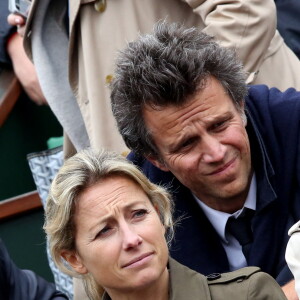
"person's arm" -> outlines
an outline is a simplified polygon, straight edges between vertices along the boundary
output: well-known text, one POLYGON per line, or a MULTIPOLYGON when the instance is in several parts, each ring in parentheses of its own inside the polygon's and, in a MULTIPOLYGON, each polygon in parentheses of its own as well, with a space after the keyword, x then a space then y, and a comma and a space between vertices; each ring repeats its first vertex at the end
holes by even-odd
POLYGON ((294 276, 295 280, 295 288, 299 298, 300 296, 300 221, 299 221, 291 227, 288 233, 291 236, 289 240, 287 245, 285 257, 288 265, 294 276))
POLYGON ((64 300, 68 299, 65 295, 55 289, 55 284, 48 282, 31 271, 27 270, 22 270, 17 267, 16 266, 11 259, 1 239, 0 240, 0 299, 10 299, 15 300, 19 299, 34 300, 64 300))
POLYGON ((276 31, 276 8, 273 0, 237 0, 233 1, 225 0, 185 0, 193 9, 194 13, 199 14, 205 25, 204 31, 209 34, 214 36, 220 41, 223 46, 228 47, 235 48, 240 59, 244 65, 246 71, 250 73, 256 72, 259 68, 273 37, 276 31))
POLYGON ((291 281, 283 286, 282 285, 282 289, 284 293, 288 300, 299 300, 298 296, 296 292, 295 285, 295 280, 293 280, 291 281))
POLYGON ((16 75, 24 89, 26 93, 35 103, 39 105, 44 104, 48 104, 44 96, 39 83, 34 65, 32 63, 27 56, 24 49, 23 44, 23 38, 18 34, 16 34, 10 38, 7 45, 7 51, 11 59, 14 71, 16 75))

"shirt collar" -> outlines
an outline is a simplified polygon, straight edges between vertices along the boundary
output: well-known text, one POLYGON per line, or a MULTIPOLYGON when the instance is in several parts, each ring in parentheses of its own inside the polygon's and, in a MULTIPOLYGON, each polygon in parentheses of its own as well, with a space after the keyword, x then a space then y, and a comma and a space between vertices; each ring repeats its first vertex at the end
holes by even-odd
POLYGON ((244 205, 243 208, 231 214, 219 211, 211 208, 205 204, 199 199, 194 195, 195 199, 202 209, 204 213, 218 234, 222 239, 224 242, 228 242, 227 241, 225 234, 225 228, 229 217, 233 216, 236 218, 243 212, 245 208, 256 210, 256 192, 257 190, 256 177, 254 173, 251 180, 250 188, 244 205))

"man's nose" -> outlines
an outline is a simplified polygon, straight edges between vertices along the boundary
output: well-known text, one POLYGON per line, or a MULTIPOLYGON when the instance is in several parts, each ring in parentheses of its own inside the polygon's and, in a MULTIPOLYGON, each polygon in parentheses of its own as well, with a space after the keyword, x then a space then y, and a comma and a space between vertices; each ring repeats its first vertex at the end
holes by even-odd
POLYGON ((121 231, 122 229, 123 243, 123 248, 124 250, 128 250, 134 248, 138 246, 142 243, 142 239, 140 236, 130 225, 126 224, 127 225, 123 225, 121 231))
POLYGON ((224 159, 224 158, 226 151, 226 146, 221 143, 218 139, 210 135, 206 135, 208 136, 203 137, 201 143, 202 161, 206 163, 211 163, 218 162, 224 159))

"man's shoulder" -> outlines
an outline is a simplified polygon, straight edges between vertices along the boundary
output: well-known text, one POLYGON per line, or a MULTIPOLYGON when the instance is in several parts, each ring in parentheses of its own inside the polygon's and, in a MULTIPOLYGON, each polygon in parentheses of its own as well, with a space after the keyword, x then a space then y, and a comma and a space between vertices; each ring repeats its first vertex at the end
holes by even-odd
POLYGON ((285 91, 281 91, 275 87, 269 88, 265 85, 254 85, 249 87, 248 91, 248 95, 246 98, 246 103, 251 109, 254 105, 256 108, 273 110, 285 108, 288 109, 293 105, 297 105, 300 100, 300 92, 295 90, 294 88, 289 88, 285 91))
POLYGON ((261 130, 270 126, 274 129, 283 130, 290 128, 290 123, 299 118, 300 108, 300 92, 296 91, 294 88, 290 88, 282 92, 276 88, 269 88, 264 85, 255 85, 250 87, 249 88, 249 92, 246 98, 246 109, 248 113, 261 130))

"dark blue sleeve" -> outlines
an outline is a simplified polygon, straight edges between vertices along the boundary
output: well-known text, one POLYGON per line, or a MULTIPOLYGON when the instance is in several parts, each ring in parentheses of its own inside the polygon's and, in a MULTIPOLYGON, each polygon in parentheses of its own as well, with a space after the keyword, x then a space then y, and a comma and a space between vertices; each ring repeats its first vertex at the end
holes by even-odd
POLYGON ((6 48, 7 41, 11 34, 15 32, 16 31, 16 27, 14 26, 10 26, 7 22, 7 17, 9 13, 8 8, 8 1, 2 0, 0 2, 0 64, 6 64, 10 65, 11 63, 10 57, 9 57, 7 53, 6 48))
POLYGON ((60 292, 56 290, 55 285, 45 280, 31 271, 27 270, 22 270, 17 267, 13 262, 10 257, 1 239, 0 240, 0 299, 18 300, 22 299, 31 300, 64 300, 68 299, 65 295, 60 292))
POLYGON ((294 277, 292 273, 287 265, 284 266, 284 267, 276 278, 275 278, 279 285, 282 286, 286 284, 290 281, 294 279, 294 277))

